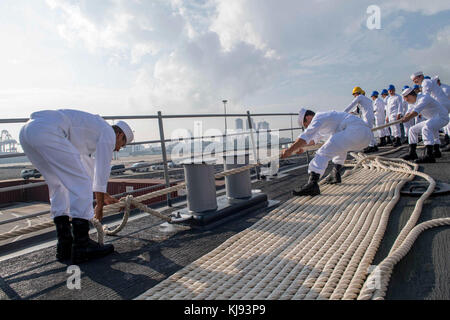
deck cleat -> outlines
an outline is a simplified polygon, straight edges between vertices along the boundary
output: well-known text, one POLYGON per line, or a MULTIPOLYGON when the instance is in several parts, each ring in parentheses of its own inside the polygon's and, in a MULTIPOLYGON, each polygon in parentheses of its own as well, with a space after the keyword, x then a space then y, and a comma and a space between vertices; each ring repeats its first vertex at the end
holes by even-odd
POLYGON ((188 221, 193 219, 193 217, 191 214, 187 214, 178 212, 175 212, 170 215, 171 221, 168 223, 173 224, 184 223, 188 221))

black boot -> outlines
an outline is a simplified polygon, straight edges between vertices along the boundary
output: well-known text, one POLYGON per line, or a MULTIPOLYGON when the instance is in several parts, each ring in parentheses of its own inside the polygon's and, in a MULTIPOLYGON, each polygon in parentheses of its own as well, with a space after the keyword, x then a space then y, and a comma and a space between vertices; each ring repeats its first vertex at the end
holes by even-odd
POLYGON ((336 164, 334 164, 334 166, 331 172, 326 179, 326 183, 329 184, 336 184, 341 183, 341 176, 340 172, 342 168, 342 165, 336 164))
POLYGON ((387 145, 386 141, 386 137, 381 137, 380 139, 380 143, 376 146, 378 147, 382 147, 387 145))
POLYGON ((450 144, 448 145, 441 150, 443 152, 450 152, 450 144))
POLYGON ((392 144, 393 143, 391 137, 389 136, 387 136, 387 144, 392 144))
POLYGON ((449 145, 450 143, 450 138, 448 134, 445 134, 444 139, 444 145, 443 143, 442 147, 445 146, 449 145))
POLYGON ((73 233, 74 239, 72 249, 72 264, 76 265, 77 264, 90 260, 102 257, 108 255, 114 251, 114 246, 110 244, 104 245, 103 246, 94 241, 90 239, 89 234, 89 221, 84 219, 74 218, 72 219, 73 233))
POLYGON ((416 152, 417 144, 410 144, 409 147, 409 154, 406 154, 408 155, 402 157, 402 159, 407 160, 414 160, 418 159, 418 156, 416 152))
POLYGON ((433 155, 433 145, 427 145, 426 147, 426 151, 425 156, 416 160, 415 163, 421 164, 424 163, 435 163, 436 161, 433 155))
POLYGON ((72 244, 73 240, 71 231, 71 227, 70 223, 69 216, 60 216, 53 219, 56 226, 57 238, 58 238, 57 247, 56 257, 58 261, 62 262, 71 258, 72 244))
POLYGON ((402 145, 400 137, 396 137, 394 140, 393 147, 400 147, 402 145))
POLYGON ((435 144, 434 147, 434 149, 433 154, 434 158, 441 158, 442 156, 440 149, 440 145, 439 144, 435 144))
POLYGON ((376 152, 378 151, 378 147, 374 146, 370 146, 366 148, 362 151, 367 154, 370 153, 376 152))
POLYGON ((315 196, 320 194, 320 189, 318 183, 320 176, 321 175, 314 172, 309 173, 309 180, 307 184, 300 188, 295 188, 293 191, 293 195, 296 196, 315 196))

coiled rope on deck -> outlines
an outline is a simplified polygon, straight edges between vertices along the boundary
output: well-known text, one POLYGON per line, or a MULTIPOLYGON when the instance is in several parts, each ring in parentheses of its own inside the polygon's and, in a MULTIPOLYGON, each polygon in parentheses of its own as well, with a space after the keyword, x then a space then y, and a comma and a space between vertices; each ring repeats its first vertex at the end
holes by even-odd
POLYGON ((322 194, 313 198, 309 197, 292 198, 247 229, 230 238, 221 245, 141 295, 136 299, 379 299, 384 297, 394 266, 409 250, 420 233, 433 226, 450 225, 450 218, 431 220, 415 227, 424 202, 434 190, 435 182, 431 177, 417 171, 418 165, 401 159, 393 159, 353 153, 355 158, 354 169, 345 173, 342 185, 322 186, 322 194), (401 232, 388 256, 367 278, 369 269, 385 232, 390 213, 400 198, 400 190, 406 182, 412 180, 416 176, 424 177, 430 184, 428 190, 419 199, 408 222, 401 232), (378 280, 381 284, 375 285, 378 280))

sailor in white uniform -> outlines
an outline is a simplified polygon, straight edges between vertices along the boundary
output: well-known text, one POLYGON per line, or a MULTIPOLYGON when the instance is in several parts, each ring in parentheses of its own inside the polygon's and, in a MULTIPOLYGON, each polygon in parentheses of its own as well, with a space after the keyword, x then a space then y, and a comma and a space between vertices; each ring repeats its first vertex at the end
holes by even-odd
MULTIPOLYGON (((401 97, 395 93, 395 85, 390 85, 388 89, 389 95, 387 102, 387 113, 386 122, 392 122, 400 119, 402 115, 403 102, 401 97)), ((401 145, 401 129, 399 123, 394 125, 390 126, 394 140, 393 147, 397 147, 401 145)))
MULTIPOLYGON (((387 101, 389 97, 389 94, 387 89, 383 89, 381 93, 381 96, 385 106, 385 111, 386 117, 384 121, 385 121, 386 124, 386 119, 388 115, 387 105, 387 101)), ((392 144, 391 135, 391 131, 392 131, 389 127, 387 128, 386 129, 387 134, 388 133, 386 137, 387 137, 386 142, 388 144, 392 144)))
MULTIPOLYGON (((438 77, 434 77, 433 79, 426 79, 422 71, 420 71, 411 75, 411 79, 416 85, 421 85, 423 94, 429 94, 433 98, 438 101, 441 105, 447 109, 448 113, 450 113, 450 101, 449 97, 445 94, 443 90, 439 85, 437 81, 438 77)), ((438 135, 434 143, 440 145, 440 139, 438 135)))
MULTIPOLYGON (((441 82, 439 78, 439 76, 436 76, 432 78, 433 82, 435 80, 442 90, 447 96, 450 100, 450 86, 441 82)), ((450 122, 445 128, 444 126, 445 140, 445 145, 449 145, 450 143, 450 122)), ((450 151, 450 146, 445 148, 441 151, 450 151)))
MULTIPOLYGON (((344 113, 345 112, 349 113, 354 111, 358 106, 361 110, 362 115, 361 118, 367 124, 369 128, 373 128, 374 122, 375 122, 375 118, 373 106, 373 102, 369 98, 364 95, 366 93, 359 87, 354 87, 352 94, 354 97, 353 101, 344 109, 344 113)), ((376 144, 375 137, 373 136, 369 144, 369 147, 364 150, 365 153, 369 153, 378 151, 376 144)))
POLYGON ((411 75, 411 78, 415 84, 422 86, 422 94, 428 94, 437 101, 450 112, 450 98, 444 93, 443 89, 439 85, 437 81, 438 78, 430 79, 425 79, 423 72, 419 71, 411 75))
POLYGON ((410 104, 414 105, 412 111, 405 115, 402 119, 403 123, 407 122, 416 117, 417 117, 420 112, 427 120, 419 123, 410 128, 409 133, 409 145, 410 147, 409 154, 402 158, 406 160, 416 160, 416 163, 434 163, 436 157, 441 157, 439 146, 435 144, 436 136, 439 136, 439 129, 447 125, 449 121, 447 109, 443 107, 440 103, 428 94, 423 94, 418 97, 413 88, 408 88, 403 91, 402 94, 405 100, 410 104), (425 156, 419 159, 416 152, 419 132, 422 132, 423 141, 426 147, 426 152, 425 156))
MULTIPOLYGON (((409 104, 404 98, 403 100, 403 108, 402 115, 406 115, 406 114, 411 112, 414 106, 414 105, 409 104)), ((408 136, 409 130, 415 123, 414 119, 411 119, 410 121, 403 123, 404 128, 405 132, 406 139, 408 139, 408 136)), ((411 87, 408 86, 404 86, 403 91, 411 87)), ((417 119, 418 117, 414 118, 417 119)))
POLYGON ((294 189, 293 194, 299 196, 303 196, 307 195, 314 196, 320 194, 320 189, 318 183, 319 179, 325 172, 330 160, 333 162, 334 166, 331 173, 326 179, 327 183, 333 184, 341 182, 340 171, 346 159, 348 151, 358 151, 363 149, 369 145, 373 135, 368 125, 362 120, 356 116, 345 112, 338 112, 334 111, 317 113, 316 115, 312 110, 301 109, 299 113, 299 125, 306 129, 293 144, 290 148, 284 150, 281 155, 282 159, 290 156, 295 152, 302 153, 305 146, 315 144, 322 140, 326 140, 325 144, 318 150, 309 165, 309 179, 308 184, 300 188, 294 189))
MULTIPOLYGON (((420 114, 418 116, 414 118, 414 124, 417 124, 423 121, 425 121, 424 117, 420 114)), ((413 89, 416 93, 418 97, 421 95, 421 87, 418 85, 414 85, 413 89)))
POLYGON ((103 205, 119 202, 107 193, 107 185, 110 174, 110 166, 114 151, 118 151, 133 140, 133 132, 125 122, 121 121, 112 126, 99 116, 76 110, 45 110, 31 114, 30 119, 22 128, 20 132, 20 142, 24 151, 31 162, 42 174, 48 184, 51 207, 51 214, 56 226, 58 239, 57 252, 57 259, 63 261, 71 258, 74 265, 115 251, 112 245, 101 246, 89 239, 89 221, 94 217, 93 196, 95 191, 96 201, 95 214, 97 219, 101 220, 103 216, 103 205), (69 217, 72 217, 73 239, 71 233, 69 217))
POLYGON ((442 90, 447 96, 450 100, 450 86, 446 84, 442 83, 439 77, 440 76, 436 76, 431 79, 432 81, 436 81, 436 83, 440 86, 442 90))
MULTIPOLYGON (((373 101, 373 107, 375 118, 375 126, 378 127, 384 125, 386 116, 385 111, 385 104, 383 100, 379 97, 379 93, 378 91, 374 91, 371 96, 371 97, 373 101)), ((380 140, 380 142, 378 146, 383 146, 387 145, 386 136, 390 135, 386 127, 383 129, 378 131, 377 134, 380 140)))

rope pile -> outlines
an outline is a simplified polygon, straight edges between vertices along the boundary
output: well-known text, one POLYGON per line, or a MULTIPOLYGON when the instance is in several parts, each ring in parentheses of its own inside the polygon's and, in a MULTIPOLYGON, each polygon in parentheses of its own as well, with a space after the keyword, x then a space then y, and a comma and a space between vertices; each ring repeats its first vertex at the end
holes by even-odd
MULTIPOLYGON (((286 202, 249 228, 229 239, 217 248, 186 267, 137 298, 139 299, 384 299, 394 266, 408 252, 420 233, 429 228, 450 224, 450 218, 437 219, 425 222, 416 226, 424 202, 434 190, 435 182, 431 177, 418 171, 416 164, 400 159, 385 158, 381 156, 400 151, 402 147, 372 156, 367 156, 360 153, 351 153, 357 163, 345 163, 354 170, 346 171, 342 185, 322 185, 322 195, 315 197, 296 197, 286 202), (408 222, 399 235, 387 257, 369 274, 369 269, 385 231, 390 213, 400 198, 400 189, 409 181, 419 175, 430 183, 428 190, 420 197, 408 222)), ((187 186, 184 183, 136 197, 130 195, 120 199, 119 203, 105 206, 104 217, 124 210, 122 222, 111 230, 95 219, 91 220, 98 232, 98 243, 103 243, 105 235, 113 235, 122 230, 128 221, 130 211, 133 207, 171 223, 172 218, 141 204, 145 201, 183 189, 187 186)), ((40 224, 0 234, 0 241, 40 230, 53 226, 53 220, 40 224)), ((216 179, 245 171, 261 165, 257 163, 216 174, 216 179)), ((371 130, 375 131, 400 122, 397 121, 371 130)), ((305 150, 317 150, 321 145, 304 147, 305 150)))
POLYGON ((334 299, 381 299, 385 296, 390 276, 395 265, 408 251, 421 231, 434 226, 450 225, 450 218, 438 219, 415 226, 424 202, 434 190, 435 182, 431 177, 417 171, 418 165, 399 159, 393 159, 353 153, 355 160, 354 169, 346 172, 342 185, 322 185, 322 194, 315 197, 297 197, 289 200, 247 229, 235 235, 215 249, 141 295, 137 299, 334 299), (369 269, 385 232, 390 213, 400 198, 400 191, 406 182, 412 180, 416 175, 425 178, 431 185, 417 202, 414 211, 385 260, 369 275, 369 269))

